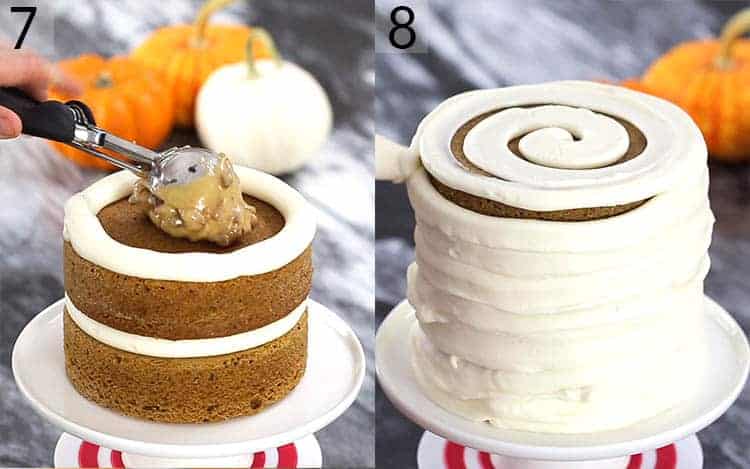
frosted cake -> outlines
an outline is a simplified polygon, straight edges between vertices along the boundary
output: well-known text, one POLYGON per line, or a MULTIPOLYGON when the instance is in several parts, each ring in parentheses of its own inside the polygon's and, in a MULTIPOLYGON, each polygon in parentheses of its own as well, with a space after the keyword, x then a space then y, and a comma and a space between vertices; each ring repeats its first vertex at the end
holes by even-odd
POLYGON ((700 385, 699 361, 703 359, 703 281, 709 269, 708 249, 714 221, 707 195, 708 179, 706 146, 697 127, 682 110, 662 100, 622 88, 586 82, 558 82, 463 93, 444 102, 422 121, 407 156, 396 169, 405 176, 416 219, 416 260, 408 269, 408 297, 419 319, 411 333, 411 361, 424 392, 442 407, 467 418, 514 430, 572 433, 599 431, 621 427, 652 417, 689 398, 700 385))

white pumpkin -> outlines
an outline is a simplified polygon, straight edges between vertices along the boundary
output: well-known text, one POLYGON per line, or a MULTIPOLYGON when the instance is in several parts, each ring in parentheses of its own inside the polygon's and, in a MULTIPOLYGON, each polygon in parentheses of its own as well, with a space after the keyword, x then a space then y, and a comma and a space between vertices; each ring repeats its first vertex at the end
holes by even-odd
POLYGON ((223 66, 211 74, 200 90, 196 102, 195 123, 198 134, 204 146, 214 151, 224 153, 236 164, 247 166, 274 174, 288 173, 299 168, 318 152, 327 139, 331 129, 332 117, 331 105, 324 90, 312 75, 297 65, 277 58, 253 61, 223 66))

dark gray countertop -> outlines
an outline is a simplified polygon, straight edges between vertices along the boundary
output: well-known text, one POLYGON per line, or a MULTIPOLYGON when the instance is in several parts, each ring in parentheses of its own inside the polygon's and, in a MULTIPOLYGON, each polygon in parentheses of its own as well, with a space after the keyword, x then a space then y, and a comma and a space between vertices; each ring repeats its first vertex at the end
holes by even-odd
MULTIPOLYGON (((260 0, 238 3, 216 16, 225 19, 263 25, 273 33, 283 55, 315 74, 329 94, 334 109, 335 127, 329 143, 309 166, 284 180, 301 191, 320 212, 318 233, 314 245, 315 276, 312 297, 346 319, 361 339, 368 357, 368 373, 361 395, 346 413, 318 434, 326 467, 374 467, 373 290, 373 204, 372 161, 373 99, 372 4, 368 1, 353 2, 334 0, 303 2, 292 0, 260 0)), ((60 430, 41 419, 22 398, 14 383, 10 367, 12 346, 20 330, 34 315, 63 295, 61 256, 63 204, 68 197, 104 174, 80 169, 54 154, 44 142, 26 138, 11 142, 0 142, 0 197, 4 203, 0 216, 0 466, 49 466, 60 430)), ((54 44, 51 39, 40 48, 56 59, 90 51, 107 55, 124 53, 157 25, 189 20, 199 7, 200 1, 85 0, 73 3, 45 0, 31 3, 46 7, 57 3, 54 44)), ((171 143, 196 143, 194 134, 178 131, 171 143)), ((0 31, 9 24, 0 13, 0 31)))
MULTIPOLYGON (((429 54, 376 54, 376 127, 378 132, 407 145, 421 117, 443 99, 464 90, 561 79, 621 79, 641 74, 651 61, 679 41, 716 34, 727 17, 749 2, 705 2, 684 0, 679 2, 551 1, 491 1, 453 2, 449 0, 430 0, 430 12, 418 30, 429 43, 429 54)), ((711 204, 717 219, 711 249, 712 268, 706 282, 706 292, 732 313, 747 332, 750 328, 750 166, 727 166, 711 163, 711 204)), ((406 267, 413 257, 413 217, 403 186, 377 182, 376 220, 376 319, 381 321, 393 305, 404 297, 406 267)), ((704 448, 706 469, 750 468, 750 393, 746 388, 738 401, 722 418, 699 434, 704 448)), ((379 391, 376 398, 377 428, 377 460, 380 467, 415 468, 416 447, 421 430, 401 416, 379 391)), ((386 15, 386 2, 377 1, 376 14, 386 15)))

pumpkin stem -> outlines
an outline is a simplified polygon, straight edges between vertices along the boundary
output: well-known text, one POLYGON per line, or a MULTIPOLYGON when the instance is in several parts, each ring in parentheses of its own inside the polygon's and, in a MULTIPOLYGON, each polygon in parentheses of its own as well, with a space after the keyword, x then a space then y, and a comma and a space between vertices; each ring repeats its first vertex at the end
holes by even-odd
POLYGON ((195 32, 194 33, 193 40, 194 44, 198 45, 202 43, 210 17, 217 11, 223 8, 235 0, 208 0, 203 5, 198 14, 194 23, 195 32))
POLYGON ((731 50, 737 38, 750 31, 750 8, 746 8, 737 13, 727 22, 722 31, 720 38, 720 46, 719 53, 716 59, 716 63, 717 67, 724 69, 728 68, 732 65, 731 50))
POLYGON ((261 47, 270 57, 278 68, 282 63, 282 59, 276 47, 274 40, 267 30, 260 28, 252 28, 246 46, 246 59, 250 78, 259 78, 259 73, 256 64, 258 56, 262 55, 256 48, 261 47))
POLYGON ((113 77, 109 71, 104 71, 97 75, 94 85, 97 88, 108 88, 113 86, 113 77))

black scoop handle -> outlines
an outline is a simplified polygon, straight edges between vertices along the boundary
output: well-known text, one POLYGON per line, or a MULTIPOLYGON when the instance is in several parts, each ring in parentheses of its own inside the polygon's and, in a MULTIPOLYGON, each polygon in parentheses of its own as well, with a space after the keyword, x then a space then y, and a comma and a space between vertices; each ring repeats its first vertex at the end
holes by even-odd
POLYGON ((30 96, 20 89, 11 87, 0 87, 0 105, 11 110, 19 116, 23 125, 22 132, 29 135, 60 142, 68 143, 73 141, 76 122, 74 111, 67 105, 57 101, 51 101, 40 102, 30 96))

